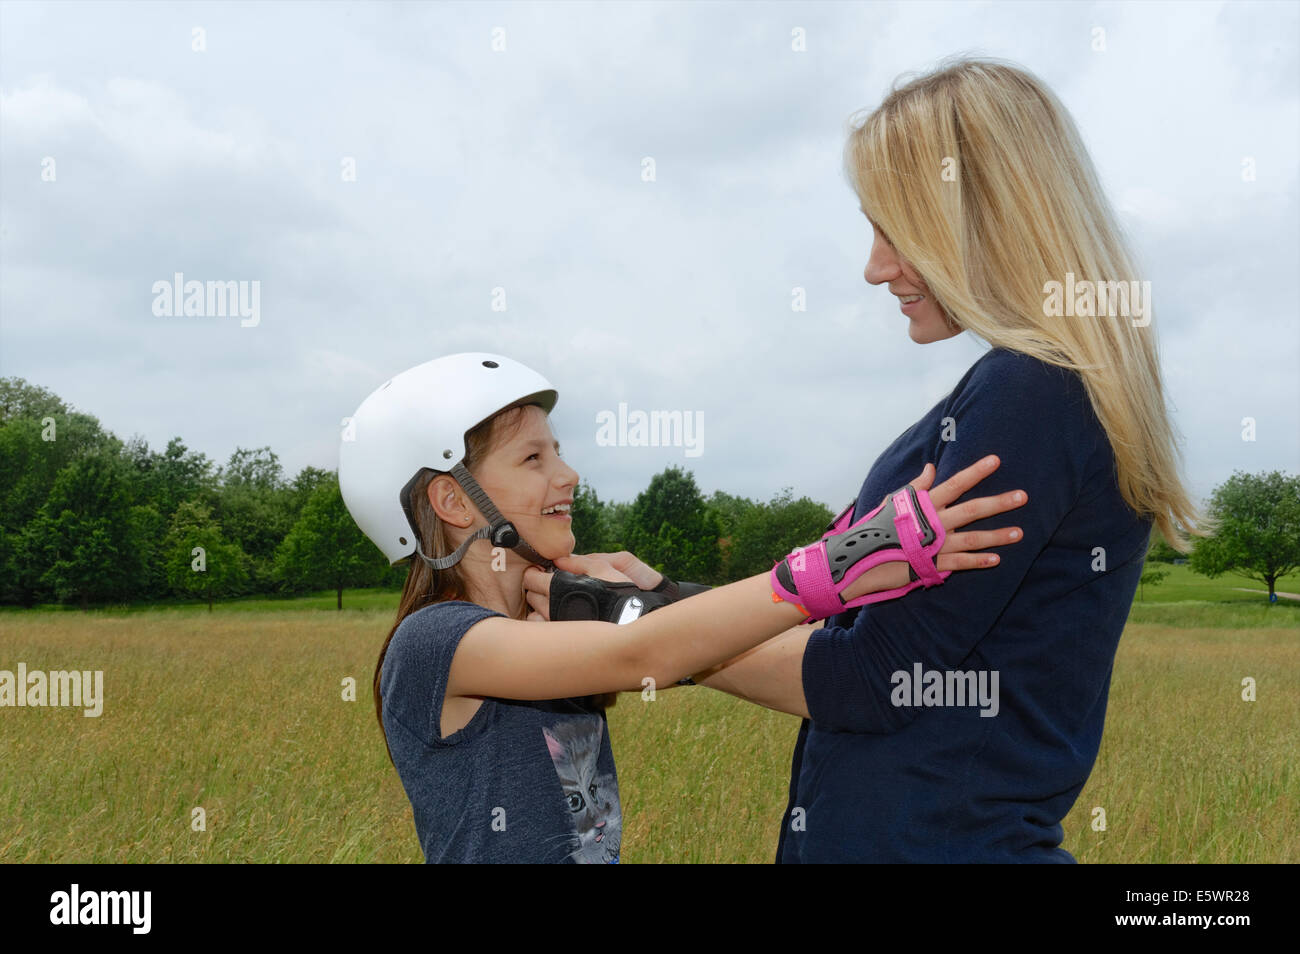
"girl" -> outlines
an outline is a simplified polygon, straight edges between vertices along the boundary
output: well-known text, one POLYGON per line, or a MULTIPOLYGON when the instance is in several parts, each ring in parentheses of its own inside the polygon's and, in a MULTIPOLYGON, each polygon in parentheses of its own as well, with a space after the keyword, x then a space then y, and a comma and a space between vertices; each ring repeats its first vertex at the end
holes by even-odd
MULTIPOLYGON (((697 681, 805 719, 794 749, 787 813, 778 844, 778 861, 1071 862, 1060 825, 1090 774, 1101 740, 1113 661, 1143 564, 1153 521, 1173 547, 1189 549, 1181 527, 1195 527, 1200 519, 1179 476, 1179 455, 1166 409, 1149 308, 1132 258, 1070 117, 1046 85, 1021 69, 992 60, 962 60, 898 88, 853 130, 846 148, 846 168, 875 236, 864 277, 898 297, 911 340, 924 345, 970 331, 992 345, 939 404, 897 438, 876 461, 861 487, 855 516, 927 461, 937 461, 938 480, 995 449, 1007 463, 988 483, 989 488, 1024 487, 1035 504, 1024 513, 1025 542, 981 578, 959 574, 926 598, 883 602, 833 615, 822 628, 803 626, 734 659, 697 681), (954 699, 953 688, 990 689, 988 705, 954 699)), ((653 585, 657 575, 627 557, 618 563, 642 585, 653 585)), ((549 581, 538 572, 531 599, 541 612, 549 581)))
POLYGON ((374 682, 375 710, 408 797, 426 861, 618 861, 621 821, 615 770, 598 694, 641 689, 646 678, 665 688, 688 674, 727 660, 809 618, 941 582, 951 571, 993 565, 998 557, 968 551, 1010 543, 1020 535, 1016 527, 971 534, 946 532, 1021 505, 1025 495, 1009 493, 948 506, 998 465, 989 458, 934 489, 900 490, 856 526, 791 555, 773 571, 669 605, 620 627, 603 621, 528 623, 522 580, 525 569, 571 553, 574 543, 567 512, 579 477, 561 458, 546 417, 557 396, 542 376, 500 355, 466 354, 438 359, 396 376, 368 398, 349 422, 341 448, 339 475, 343 498, 359 526, 394 563, 413 557, 395 625, 380 655, 374 682))

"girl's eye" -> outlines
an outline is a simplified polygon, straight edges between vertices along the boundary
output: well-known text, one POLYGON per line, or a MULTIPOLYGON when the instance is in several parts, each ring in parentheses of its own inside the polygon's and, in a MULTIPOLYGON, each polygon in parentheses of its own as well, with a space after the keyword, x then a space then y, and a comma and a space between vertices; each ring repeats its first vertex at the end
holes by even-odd
POLYGON ((526 462, 535 459, 539 459, 541 455, 535 453, 526 458, 526 462))

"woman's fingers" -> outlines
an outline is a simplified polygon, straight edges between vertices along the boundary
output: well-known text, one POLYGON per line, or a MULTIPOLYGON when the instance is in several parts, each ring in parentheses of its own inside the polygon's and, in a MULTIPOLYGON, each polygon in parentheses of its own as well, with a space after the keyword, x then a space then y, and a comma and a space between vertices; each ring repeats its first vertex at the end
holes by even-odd
POLYGON ((572 573, 589 576, 609 582, 622 583, 637 582, 615 567, 600 554, 588 554, 586 555, 573 555, 557 558, 554 562, 557 568, 572 573))
POLYGON ((927 463, 924 467, 921 476, 909 482, 916 490, 924 490, 929 491, 933 483, 935 472, 933 464, 927 463))
POLYGON ((1027 496, 1024 491, 1016 490, 993 496, 977 498, 951 507, 946 507, 939 510, 940 520, 946 530, 952 530, 974 521, 997 515, 1023 506, 1027 501, 1027 496))
POLYGON ((936 508, 942 508, 954 502, 1000 466, 1000 459, 995 455, 990 455, 955 474, 928 493, 936 508))
POLYGON ((549 592, 553 574, 544 571, 535 565, 531 565, 525 569, 523 576, 523 585, 526 593, 535 593, 549 600, 549 592))
POLYGON ((941 554, 935 562, 936 567, 940 572, 992 568, 1000 562, 997 554, 975 553, 963 552, 961 553, 941 554))
POLYGON ((536 616, 545 620, 549 620, 549 598, 531 590, 525 590, 525 597, 532 611, 529 618, 536 616))
POLYGON ((946 536, 944 545, 940 551, 941 554, 980 550, 1015 543, 1021 539, 1023 533, 1018 526, 993 530, 951 533, 946 536))

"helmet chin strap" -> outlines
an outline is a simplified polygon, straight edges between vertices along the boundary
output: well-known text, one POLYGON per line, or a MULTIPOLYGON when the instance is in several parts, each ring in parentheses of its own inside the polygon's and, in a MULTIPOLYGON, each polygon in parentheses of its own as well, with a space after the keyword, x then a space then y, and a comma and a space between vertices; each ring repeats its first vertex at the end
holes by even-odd
POLYGON ((488 526, 482 527, 469 537, 451 554, 445 557, 433 558, 424 554, 417 541, 416 552, 424 562, 435 569, 445 569, 458 563, 472 544, 479 539, 490 539, 494 545, 511 549, 527 561, 549 571, 554 570, 554 564, 535 551, 519 534, 513 524, 506 520, 462 463, 458 463, 449 472, 458 482, 488 521, 488 526))

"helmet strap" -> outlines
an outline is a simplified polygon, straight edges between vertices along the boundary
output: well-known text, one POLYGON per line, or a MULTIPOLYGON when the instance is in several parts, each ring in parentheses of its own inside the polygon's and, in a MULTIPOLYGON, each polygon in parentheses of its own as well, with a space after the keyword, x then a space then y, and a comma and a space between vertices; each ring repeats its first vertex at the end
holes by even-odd
MULTIPOLYGON (((489 524, 488 528, 482 528, 479 533, 492 539, 495 545, 501 545, 497 540, 513 536, 518 540, 511 548, 528 562, 539 565, 546 571, 554 570, 554 564, 536 552, 522 537, 508 520, 503 516, 461 461, 453 466, 449 472, 457 481, 474 502, 489 524)), ((462 548, 472 542, 466 541, 462 548)))
POLYGON ((427 556, 421 549, 417 537, 416 553, 427 565, 436 570, 443 570, 455 565, 462 559, 465 553, 472 544, 478 540, 488 538, 491 532, 491 527, 484 526, 470 536, 450 555, 443 557, 435 558, 427 556))

